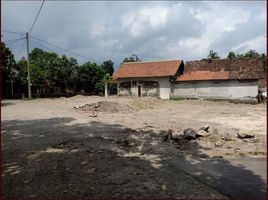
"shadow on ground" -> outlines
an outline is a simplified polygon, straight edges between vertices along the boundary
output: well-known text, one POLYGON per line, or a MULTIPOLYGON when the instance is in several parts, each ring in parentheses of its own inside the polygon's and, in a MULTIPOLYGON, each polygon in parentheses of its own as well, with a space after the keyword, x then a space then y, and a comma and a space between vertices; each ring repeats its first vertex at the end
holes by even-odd
POLYGON ((14 103, 10 102, 1 102, 1 106, 3 106, 14 105, 14 103))
POLYGON ((190 145, 196 145, 193 151, 198 157, 185 156, 175 149, 175 145, 164 142, 159 134, 149 131, 137 131, 115 124, 104 124, 100 122, 93 121, 87 124, 75 124, 75 118, 52 118, 51 119, 29 120, 11 120, 2 122, 2 133, 3 143, 2 147, 3 163, 3 191, 5 199, 13 198, 40 197, 111 198, 168 198, 211 199, 217 198, 221 199, 227 197, 234 199, 265 199, 265 192, 266 186, 261 177, 241 166, 236 166, 227 160, 219 159, 207 159, 205 155, 200 153, 201 147, 194 143, 190 145), (197 179, 204 183, 200 183, 197 179))

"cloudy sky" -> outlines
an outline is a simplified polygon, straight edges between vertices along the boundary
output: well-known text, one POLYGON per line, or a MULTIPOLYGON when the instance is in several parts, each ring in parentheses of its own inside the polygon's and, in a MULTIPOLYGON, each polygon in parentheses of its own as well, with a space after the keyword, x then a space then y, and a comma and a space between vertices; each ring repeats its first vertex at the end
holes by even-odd
MULTIPOLYGON (((112 59, 116 69, 122 60, 134 53, 138 55, 141 60, 160 60, 171 59, 196 60, 206 57, 211 48, 222 57, 226 57, 229 51, 233 51, 237 53, 242 53, 250 49, 254 49, 261 53, 266 53, 266 1, 253 2, 245 1, 230 2, 210 1, 206 2, 196 1, 172 1, 168 2, 154 1, 136 2, 132 1, 104 2, 82 1, 45 1, 44 5, 37 21, 31 33, 34 36, 48 42, 80 54, 93 61, 101 63, 105 60, 112 59)), ((42 1, 2 1, 2 29, 24 33, 29 31, 42 1)), ((37 47, 74 57, 81 63, 89 60, 64 51, 31 38, 30 45, 31 49, 37 47)), ((8 46, 13 50, 17 59, 25 55, 26 46, 22 40, 8 46)), ((9 44, 11 40, 22 37, 20 35, 3 32, 3 40, 9 44)))

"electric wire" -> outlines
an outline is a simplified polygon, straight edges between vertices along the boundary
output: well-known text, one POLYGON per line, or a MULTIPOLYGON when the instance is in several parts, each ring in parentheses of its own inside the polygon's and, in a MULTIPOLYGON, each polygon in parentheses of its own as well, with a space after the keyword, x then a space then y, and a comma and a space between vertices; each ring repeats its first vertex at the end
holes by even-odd
POLYGON ((13 34, 17 34, 21 35, 25 33, 12 31, 6 30, 2 30, 2 32, 10 33, 13 34))
POLYGON ((58 46, 48 42, 36 37, 31 35, 31 36, 33 39, 38 40, 42 42, 46 43, 54 47, 65 51, 71 53, 87 60, 91 60, 91 59, 78 53, 72 51, 58 46))
POLYGON ((37 20, 42 8, 45 1, 46 0, 43 0, 38 12, 32 25, 29 31, 29 34, 31 32, 37 20))

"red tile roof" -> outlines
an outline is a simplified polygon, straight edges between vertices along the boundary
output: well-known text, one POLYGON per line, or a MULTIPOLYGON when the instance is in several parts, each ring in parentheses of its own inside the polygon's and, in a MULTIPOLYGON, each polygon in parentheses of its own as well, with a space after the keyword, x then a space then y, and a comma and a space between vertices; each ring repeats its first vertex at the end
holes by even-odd
POLYGON ((229 72, 225 71, 214 72, 208 71, 192 71, 194 72, 189 72, 184 74, 176 79, 176 81, 193 81, 210 80, 225 80, 229 79, 229 72))
POLYGON ((142 62, 136 62, 122 63, 120 67, 113 75, 113 79, 126 78, 134 78, 155 77, 160 77, 175 76, 182 62, 182 60, 171 60, 169 61, 162 61, 142 62))
POLYGON ((218 80, 237 79, 241 80, 242 79, 258 79, 262 77, 262 62, 260 58, 254 59, 223 59, 211 60, 195 61, 187 62, 184 71, 183 76, 177 77, 176 81, 180 81, 209 80, 218 80))

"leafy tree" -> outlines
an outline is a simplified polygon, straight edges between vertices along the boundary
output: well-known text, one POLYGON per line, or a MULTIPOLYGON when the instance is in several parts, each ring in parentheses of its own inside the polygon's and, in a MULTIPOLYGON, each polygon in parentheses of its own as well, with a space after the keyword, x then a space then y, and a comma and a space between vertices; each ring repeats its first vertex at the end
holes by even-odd
POLYGON ((267 56, 265 54, 261 54, 262 63, 263 69, 263 74, 266 80, 267 76, 267 56))
POLYGON ((4 97, 13 93, 13 87, 15 72, 16 64, 13 53, 12 52, 8 47, 6 47, 5 43, 1 42, 1 53, 2 51, 1 66, 2 74, 1 79, 2 93, 4 97))
POLYGON ((240 54, 237 54, 237 58, 243 59, 244 58, 257 58, 261 56, 259 53, 254 50, 250 49, 250 50, 243 54, 244 53, 240 54))
POLYGON ((135 54, 133 54, 129 57, 124 58, 123 62, 137 62, 141 61, 137 55, 135 54))
POLYGON ((235 53, 233 51, 229 52, 228 56, 227 57, 227 58, 232 59, 236 58, 237 57, 235 53))
POLYGON ((105 87, 103 82, 97 82, 95 85, 95 92, 100 95, 103 95, 104 91, 104 89, 105 87))
POLYGON ((103 80, 103 78, 105 74, 105 70, 101 67, 99 66, 95 63, 88 62, 84 64, 76 69, 76 74, 75 79, 77 83, 77 88, 75 89, 79 90, 83 89, 86 92, 90 92, 90 93, 94 92, 95 88, 95 84, 103 80))
POLYGON ((112 76, 114 72, 114 68, 113 67, 114 63, 110 60, 106 61, 105 60, 101 66, 105 71, 105 72, 110 74, 110 76, 112 76))
POLYGON ((251 49, 245 53, 244 56, 246 58, 256 58, 260 57, 260 54, 254 50, 251 49))
POLYGON ((210 54, 206 57, 209 59, 220 59, 220 58, 217 53, 218 52, 214 52, 213 50, 210 50, 209 53, 210 54))
POLYGON ((107 80, 111 79, 111 77, 109 73, 106 73, 103 78, 103 80, 107 80))

